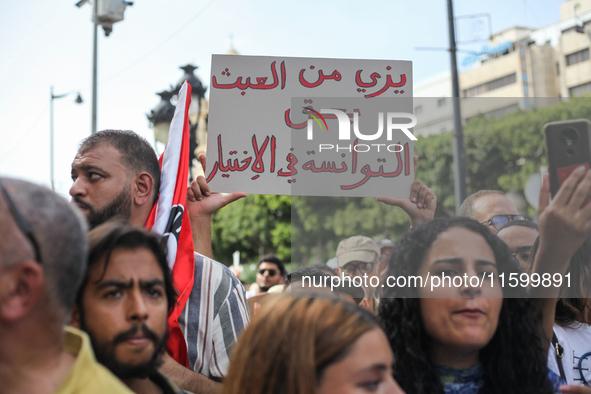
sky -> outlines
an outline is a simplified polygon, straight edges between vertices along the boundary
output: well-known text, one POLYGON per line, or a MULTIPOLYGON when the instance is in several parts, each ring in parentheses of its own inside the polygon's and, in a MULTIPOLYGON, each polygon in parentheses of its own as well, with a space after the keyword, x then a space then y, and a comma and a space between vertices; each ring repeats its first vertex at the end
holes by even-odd
MULTIPOLYGON (((145 115, 161 101, 156 93, 175 85, 184 73, 179 67, 190 63, 199 67, 195 73, 209 88, 211 55, 226 53, 231 45, 242 55, 408 60, 413 61, 413 78, 415 83, 450 69, 449 52, 416 50, 417 47, 447 48, 448 42, 446 0, 295 0, 138 0, 125 11, 124 20, 113 25, 113 32, 107 38, 99 26, 98 51, 98 129, 131 129, 153 143, 153 132, 145 115)), ((50 186, 50 89, 53 85, 55 95, 72 92, 69 96, 54 100, 55 186, 58 193, 66 197, 71 184, 70 166, 81 140, 91 134, 92 52, 93 32, 90 3, 77 9, 74 0, 0 0, 0 118, 4 126, 0 127, 0 174, 50 186), (83 104, 74 103, 77 91, 82 95, 83 104)), ((537 28, 559 21, 559 0, 454 0, 455 16, 490 13, 493 33, 515 25, 537 28)), ((460 49, 476 50, 486 43, 461 44, 466 41, 485 37, 489 29, 480 30, 469 20, 458 20, 460 49)))

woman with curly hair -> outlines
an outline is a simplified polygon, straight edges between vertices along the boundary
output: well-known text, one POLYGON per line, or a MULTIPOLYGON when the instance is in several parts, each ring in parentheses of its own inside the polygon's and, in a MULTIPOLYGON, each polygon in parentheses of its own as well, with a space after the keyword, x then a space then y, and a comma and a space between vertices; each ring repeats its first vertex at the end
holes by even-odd
POLYGON ((392 354, 386 337, 377 318, 368 311, 352 303, 326 298, 292 298, 288 295, 278 295, 259 310, 239 338, 232 354, 229 370, 224 382, 223 394, 339 394, 383 393, 402 394, 400 388, 392 378, 392 354))
POLYGON ((504 273, 506 278, 513 272, 518 273, 516 264, 511 260, 507 246, 483 225, 465 217, 435 220, 411 232, 399 241, 397 250, 391 259, 387 275, 393 278, 419 276, 424 280, 431 278, 424 287, 384 287, 379 313, 385 327, 394 355, 393 375, 402 388, 410 394, 453 393, 471 394, 476 393, 552 393, 557 391, 559 378, 546 368, 547 356, 542 341, 541 314, 522 288, 501 287, 498 275, 504 273), (452 279, 455 285, 447 283, 430 289, 434 275, 442 279, 442 275, 452 279), (481 281, 476 284, 475 275, 481 281))

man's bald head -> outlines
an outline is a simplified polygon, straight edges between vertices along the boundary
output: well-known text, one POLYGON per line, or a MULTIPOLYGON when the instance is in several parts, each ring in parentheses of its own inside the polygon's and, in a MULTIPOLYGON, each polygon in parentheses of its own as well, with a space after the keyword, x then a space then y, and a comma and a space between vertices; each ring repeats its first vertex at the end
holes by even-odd
POLYGON ((495 190, 481 190, 466 198, 463 202, 461 206, 459 211, 458 216, 471 218, 476 220, 479 212, 475 208, 475 203, 481 198, 485 196, 494 196, 505 197, 505 194, 503 192, 495 190))
MULTIPOLYGON (((471 218, 481 223, 486 221, 497 215, 518 215, 518 211, 512 202, 503 192, 494 190, 483 190, 473 194, 466 199, 462 204, 459 211, 459 216, 471 218)), ((489 224, 489 226, 492 232, 496 234, 497 230, 489 224)))
POLYGON ((0 270, 10 270, 25 261, 36 261, 41 266, 45 280, 44 287, 50 302, 60 307, 62 313, 67 314, 74 304, 77 288, 80 283, 86 266, 87 242, 87 229, 83 215, 63 198, 47 188, 23 181, 7 178, 0 178, 10 199, 30 229, 39 249, 39 258, 37 258, 32 242, 25 234, 17 222, 16 215, 4 193, 0 193, 0 270))

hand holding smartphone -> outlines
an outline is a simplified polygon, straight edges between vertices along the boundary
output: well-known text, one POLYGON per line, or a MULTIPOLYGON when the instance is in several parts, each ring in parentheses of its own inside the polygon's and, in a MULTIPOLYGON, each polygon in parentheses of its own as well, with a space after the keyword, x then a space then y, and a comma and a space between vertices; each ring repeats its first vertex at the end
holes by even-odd
MULTIPOLYGON (((583 166, 588 170, 591 165, 591 122, 587 119, 572 120, 547 123, 544 127, 545 140, 550 178, 550 185, 553 198, 562 184, 576 168, 583 166)), ((587 197, 584 204, 591 201, 591 197, 587 197)))

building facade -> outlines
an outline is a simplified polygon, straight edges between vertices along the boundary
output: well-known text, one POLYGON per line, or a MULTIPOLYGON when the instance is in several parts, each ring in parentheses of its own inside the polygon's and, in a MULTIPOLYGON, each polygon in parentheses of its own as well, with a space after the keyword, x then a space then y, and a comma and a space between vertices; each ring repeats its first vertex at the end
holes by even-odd
MULTIPOLYGON (((515 26, 493 34, 489 42, 479 53, 463 59, 464 71, 459 73, 459 80, 463 123, 480 114, 498 117, 518 109, 551 105, 562 99, 591 93, 591 62, 590 58, 591 36, 591 0, 567 0, 560 5, 560 22, 538 29, 515 26)), ((415 134, 424 136, 453 130, 453 111, 451 97, 451 74, 447 72, 415 84, 415 113, 418 119, 415 134)))

